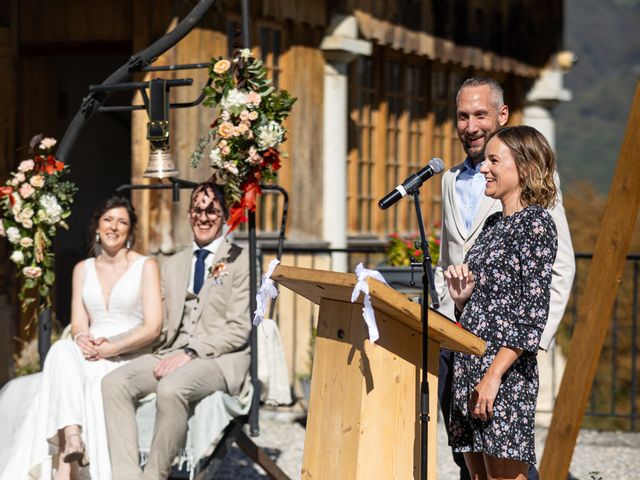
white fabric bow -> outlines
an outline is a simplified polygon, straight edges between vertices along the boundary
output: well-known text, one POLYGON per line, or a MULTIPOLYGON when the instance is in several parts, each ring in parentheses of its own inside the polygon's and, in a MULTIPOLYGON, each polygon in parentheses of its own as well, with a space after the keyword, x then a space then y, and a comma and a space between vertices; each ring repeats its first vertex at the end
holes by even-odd
POLYGON ((363 318, 368 328, 370 342, 376 342, 379 338, 379 334, 375 318, 375 314, 371 302, 367 280, 370 277, 387 284, 387 283, 381 273, 375 270, 365 269, 362 263, 359 263, 356 267, 355 273, 357 277, 357 282, 352 293, 351 302, 355 302, 358 298, 361 292, 364 293, 363 318))
POLYGON ((262 282, 256 296, 256 308, 254 315, 253 323, 256 327, 263 321, 265 314, 265 310, 267 302, 267 297, 274 299, 278 296, 278 292, 273 280, 270 278, 274 270, 280 262, 278 259, 274 259, 269 264, 268 270, 262 277, 262 282))

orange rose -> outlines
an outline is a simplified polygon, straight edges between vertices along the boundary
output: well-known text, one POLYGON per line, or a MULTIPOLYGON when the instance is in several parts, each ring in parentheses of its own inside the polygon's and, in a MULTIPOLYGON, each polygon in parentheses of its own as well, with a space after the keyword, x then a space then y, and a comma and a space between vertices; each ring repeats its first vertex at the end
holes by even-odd
POLYGON ((233 136, 235 132, 235 128, 233 124, 229 122, 222 122, 218 128, 218 134, 223 138, 229 138, 233 136))
POLYGON ((213 70, 215 73, 220 75, 225 73, 230 67, 230 62, 227 60, 220 60, 214 65, 213 70))

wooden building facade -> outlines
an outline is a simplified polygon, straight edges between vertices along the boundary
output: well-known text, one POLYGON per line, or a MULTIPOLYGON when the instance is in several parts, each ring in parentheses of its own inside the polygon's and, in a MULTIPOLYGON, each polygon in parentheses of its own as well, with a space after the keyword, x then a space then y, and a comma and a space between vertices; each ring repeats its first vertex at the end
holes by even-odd
MULTIPOLYGON (((256 0, 250 2, 252 51, 264 60, 275 84, 299 98, 287 123, 289 139, 282 149, 288 152, 278 181, 289 193, 291 199, 287 239, 298 244, 331 244, 323 235, 323 222, 336 213, 319 208, 324 197, 334 194, 323 182, 323 139, 333 132, 324 131, 325 78, 328 54, 321 46, 338 19, 352 18, 357 26, 357 41, 369 42, 370 54, 351 57, 347 67, 348 109, 342 122, 349 131, 345 155, 346 195, 341 203, 346 212, 345 236, 349 245, 384 242, 388 233, 416 230, 410 203, 402 201, 396 208, 381 213, 376 201, 432 157, 441 157, 448 168, 464 159, 455 131, 455 94, 463 79, 478 74, 491 75, 503 83, 513 123, 521 122, 528 91, 562 46, 562 3, 551 0, 451 0, 345 0, 256 0)), ((99 83, 129 58, 175 27, 197 2, 188 0, 7 0, 0 7, 0 181, 23 159, 30 136, 41 131, 60 139, 91 84, 99 83)), ((73 178, 80 187, 69 232, 62 232, 56 242, 58 279, 56 313, 61 324, 69 322, 69 282, 72 265, 86 254, 86 223, 96 203, 122 184, 147 182, 142 177, 149 153, 146 112, 100 114, 90 121, 70 155, 73 178)), ((172 203, 170 192, 137 192, 132 196, 140 218, 137 250, 153 254, 169 254, 190 241, 185 193, 179 203, 172 203)), ((188 36, 158 59, 155 65, 194 63, 229 54, 241 23, 240 1, 219 1, 188 36)), ((196 170, 189 167, 189 156, 212 120, 210 108, 199 107, 171 111, 171 147, 181 179, 204 180, 210 175, 206 160, 196 170)), ((14 293, 17 289, 5 242, 1 246, 0 284, 6 286, 5 315, 0 321, 11 335, 24 336, 14 293)), ((194 78, 193 87, 172 88, 172 101, 192 101, 206 82, 206 70, 149 73, 145 78, 194 78)), ((259 207, 258 226, 261 237, 274 237, 282 204, 279 198, 265 195, 259 207)), ((422 188, 424 216, 430 225, 440 222, 440 183, 432 180, 422 188)), ((116 101, 140 103, 140 98, 120 95, 116 101)), ((290 339, 291 344, 305 343, 304 338, 290 339)))

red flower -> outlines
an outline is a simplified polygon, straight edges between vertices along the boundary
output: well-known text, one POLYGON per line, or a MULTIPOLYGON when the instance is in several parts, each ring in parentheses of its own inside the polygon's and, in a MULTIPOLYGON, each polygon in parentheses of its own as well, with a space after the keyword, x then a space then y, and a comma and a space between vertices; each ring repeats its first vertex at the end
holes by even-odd
POLYGON ((0 198, 5 197, 3 196, 8 196, 11 206, 14 206, 15 202, 15 198, 11 195, 14 189, 10 186, 3 186, 5 187, 0 187, 0 198))
POLYGON ((266 151, 262 153, 263 160, 259 166, 264 167, 270 164, 273 171, 277 171, 281 167, 280 158, 278 151, 272 148, 266 149, 266 151))
POLYGON ((414 251, 413 256, 416 258, 422 255, 422 250, 418 249, 414 251))

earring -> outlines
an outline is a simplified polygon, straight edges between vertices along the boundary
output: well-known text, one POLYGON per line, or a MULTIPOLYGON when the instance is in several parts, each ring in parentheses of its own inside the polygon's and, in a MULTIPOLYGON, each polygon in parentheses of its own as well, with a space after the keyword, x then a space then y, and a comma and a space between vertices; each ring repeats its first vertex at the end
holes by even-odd
POLYGON ((100 237, 99 232, 96 232, 95 238, 95 242, 96 244, 100 244, 100 237))
POLYGON ((127 239, 126 244, 125 246, 128 251, 131 247, 131 240, 129 239, 127 239))

